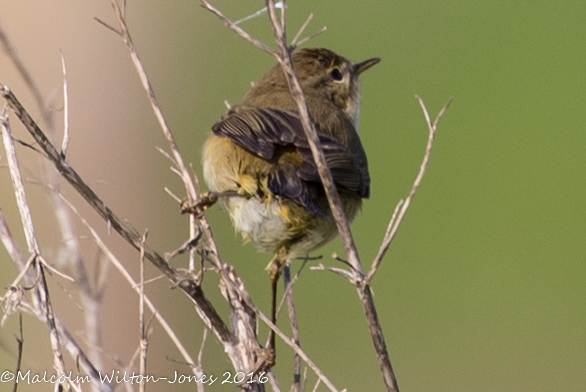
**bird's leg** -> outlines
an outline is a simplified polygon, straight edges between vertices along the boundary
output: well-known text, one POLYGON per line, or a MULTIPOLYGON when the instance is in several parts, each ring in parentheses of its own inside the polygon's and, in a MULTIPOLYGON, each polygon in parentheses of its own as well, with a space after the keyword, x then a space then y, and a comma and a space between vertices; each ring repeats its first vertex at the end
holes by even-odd
POLYGON ((217 202, 220 198, 225 197, 248 197, 241 194, 236 191, 210 192, 212 191, 201 194, 198 200, 193 204, 189 204, 189 200, 183 200, 180 206, 181 212, 182 214, 195 213, 199 213, 205 210, 210 207, 217 202))
MULTIPOLYGON (((281 270, 285 259, 279 256, 285 252, 283 249, 278 252, 267 266, 266 269, 268 270, 271 282, 271 322, 276 325, 277 301, 277 284, 281 274, 281 270)), ((269 369, 275 364, 276 356, 276 345, 275 332, 270 328, 269 337, 269 343, 267 348, 263 348, 260 353, 254 371, 255 374, 263 369, 269 369)))
MULTIPOLYGON (((286 260, 287 249, 283 246, 277 253, 267 267, 271 282, 271 322, 276 325, 277 317, 277 286, 281 273, 281 272, 286 260)), ((269 349, 273 350, 273 353, 276 350, 275 333, 271 328, 269 338, 269 349)))
MULTIPOLYGON (((276 255, 269 267, 269 272, 271 283, 271 319, 272 323, 276 325, 277 315, 277 285, 280 277, 283 264, 282 260, 276 255)), ((271 329, 270 331, 269 348, 275 351, 276 347, 275 336, 275 332, 271 329)))

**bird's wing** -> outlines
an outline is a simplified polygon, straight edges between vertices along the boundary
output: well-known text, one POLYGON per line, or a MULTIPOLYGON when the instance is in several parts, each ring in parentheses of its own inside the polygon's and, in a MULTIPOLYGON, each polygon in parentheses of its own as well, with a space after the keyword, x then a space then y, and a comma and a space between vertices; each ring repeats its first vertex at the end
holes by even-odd
MULTIPOLYGON (((305 182, 321 184, 321 180, 299 117, 295 112, 268 108, 262 108, 239 105, 234 107, 217 123, 211 128, 215 135, 227 137, 237 144, 263 158, 268 160, 272 158, 279 147, 294 146, 304 161, 297 171, 300 181, 284 183, 284 177, 274 179, 268 182, 272 192, 288 197, 312 211, 312 206, 307 206, 308 195, 305 182)), ((370 180, 364 151, 360 147, 360 153, 353 152, 332 136, 317 129, 320 140, 327 164, 331 171, 335 183, 338 188, 354 194, 358 197, 369 197, 370 180)))

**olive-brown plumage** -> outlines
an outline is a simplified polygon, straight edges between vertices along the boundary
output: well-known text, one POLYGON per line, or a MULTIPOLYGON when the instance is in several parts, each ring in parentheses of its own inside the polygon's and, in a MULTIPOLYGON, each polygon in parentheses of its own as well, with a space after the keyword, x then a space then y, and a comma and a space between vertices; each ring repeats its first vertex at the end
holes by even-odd
MULTIPOLYGON (((279 260, 304 255, 322 246, 336 236, 337 231, 313 157, 281 67, 278 63, 266 73, 244 96, 241 103, 229 110, 212 128, 212 134, 205 144, 203 154, 204 178, 212 192, 237 192, 244 197, 232 196, 221 200, 229 212, 235 227, 246 241, 251 241, 262 251, 274 253, 279 260)), ((369 197, 370 181, 366 156, 357 132, 360 100, 358 78, 361 72, 379 62, 377 58, 355 64, 327 49, 302 49, 292 55, 295 70, 298 76, 329 167, 345 208, 346 217, 352 222, 360 208, 363 198, 369 197)))

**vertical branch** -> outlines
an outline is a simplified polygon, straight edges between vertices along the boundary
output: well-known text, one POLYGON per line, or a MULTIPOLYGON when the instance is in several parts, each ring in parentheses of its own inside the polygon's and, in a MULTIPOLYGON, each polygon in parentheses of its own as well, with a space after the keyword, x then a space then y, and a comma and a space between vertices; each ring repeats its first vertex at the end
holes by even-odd
POLYGON ((294 70, 289 47, 287 45, 285 31, 279 21, 275 5, 273 0, 266 0, 266 4, 273 29, 274 34, 279 50, 277 58, 282 67, 288 83, 293 98, 296 104, 302 124, 322 181, 339 233, 344 245, 345 251, 348 257, 348 261, 352 266, 359 278, 363 276, 363 270, 345 214, 343 206, 335 185, 330 171, 326 163, 325 157, 314 125, 310 118, 309 110, 298 78, 294 70))
POLYGON ((310 119, 309 112, 300 84, 293 67, 290 50, 287 45, 285 33, 278 20, 273 0, 266 0, 269 15, 279 50, 279 60, 288 83, 292 96, 296 103, 303 126, 322 182, 341 238, 348 258, 348 262, 352 267, 353 280, 356 286, 367 322, 385 385, 389 392, 398 392, 398 387, 376 310, 369 285, 365 280, 363 268, 345 215, 343 206, 324 156, 314 125, 310 119))

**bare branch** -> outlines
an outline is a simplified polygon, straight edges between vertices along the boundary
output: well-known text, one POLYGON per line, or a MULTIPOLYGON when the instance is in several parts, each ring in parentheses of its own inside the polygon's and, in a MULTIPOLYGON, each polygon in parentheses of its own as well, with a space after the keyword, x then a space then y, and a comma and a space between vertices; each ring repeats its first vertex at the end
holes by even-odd
POLYGON ((401 207, 405 203, 402 198, 397 204, 392 215, 386 230, 382 245, 379 249, 378 253, 374 260, 369 273, 366 280, 370 281, 374 275, 384 255, 388 249, 390 245, 389 239, 394 226, 396 221, 397 215, 401 207))
POLYGON ((371 281, 385 254, 396 235, 397 231, 422 180, 426 170, 430 158, 436 131, 440 120, 451 103, 451 97, 440 111, 432 124, 429 113, 422 99, 418 96, 415 96, 421 106, 429 130, 428 139, 422 163, 408 196, 403 203, 400 202, 396 207, 390 222, 382 244, 377 255, 374 260, 370 270, 366 279, 367 283, 371 281), (397 216, 397 209, 400 210, 397 216))
POLYGON ((120 36, 122 36, 122 33, 118 30, 111 26, 107 23, 96 17, 93 19, 106 28, 110 30, 116 34, 120 36))
MULTIPOLYGON (((60 196, 66 204, 80 220, 90 233, 96 243, 105 256, 126 280, 134 291, 140 295, 141 291, 140 284, 136 282, 122 264, 110 250, 98 234, 70 202, 61 195, 60 196)), ((144 302, 173 342, 187 363, 193 364, 194 362, 188 352, 170 326, 162 316, 149 298, 145 294, 144 298, 144 302)), ((193 370, 196 376, 201 377, 202 374, 195 366, 193 370)), ((146 250, 146 245, 144 247, 146 250)))
POLYGON ((300 40, 296 45, 292 45, 293 48, 299 47, 300 46, 312 39, 326 32, 328 28, 326 27, 328 26, 325 26, 321 28, 321 29, 314 33, 300 40))
POLYGON ((2 135, 11 176, 23 227, 25 231, 25 236, 29 252, 36 255, 40 254, 40 249, 37 241, 34 227, 24 188, 23 182, 21 176, 14 146, 8 117, 1 116, 0 119, 0 126, 2 130, 2 135))
POLYGON ((318 271, 329 271, 337 274, 343 277, 353 283, 354 283, 354 277, 352 273, 347 270, 341 268, 325 266, 324 264, 320 263, 319 265, 310 267, 311 270, 318 271))
POLYGON ((144 67, 138 55, 138 53, 130 36, 123 13, 115 0, 110 0, 120 28, 123 41, 126 45, 143 87, 147 93, 153 111, 157 119, 165 137, 170 146, 172 154, 174 158, 174 162, 179 169, 189 197, 195 199, 196 195, 196 191, 191 181, 188 173, 186 169, 174 138, 169 128, 148 78, 144 67))
MULTIPOLYGON (((129 243, 139 250, 141 245, 140 235, 136 229, 129 224, 127 220, 121 218, 114 214, 68 163, 57 151, 10 90, 5 86, 0 86, 0 93, 7 101, 12 109, 19 118, 27 130, 35 139, 47 156, 55 165, 57 169, 63 176, 77 191, 98 213, 111 226, 129 243)), ((233 336, 212 305, 205 296, 202 289, 191 280, 187 279, 166 262, 157 252, 145 246, 145 257, 150 261, 173 282, 187 294, 199 307, 203 320, 216 334, 222 342, 232 342, 233 336)))
MULTIPOLYGON (((246 21, 253 19, 262 15, 267 12, 267 7, 263 7, 263 8, 256 12, 252 14, 233 22, 234 25, 238 25, 246 21)), ((284 1, 281 1, 276 4, 277 8, 286 7, 284 1)))
POLYGON ((0 238, 6 250, 14 264, 19 271, 27 270, 25 261, 25 257, 17 243, 14 239, 10 231, 1 208, 0 209, 0 238))
MULTIPOLYGON (((10 126, 8 118, 2 115, 0 118, 0 127, 2 131, 2 137, 6 153, 13 186, 29 251, 33 256, 33 262, 36 266, 40 277, 40 287, 35 287, 44 306, 52 349, 54 354, 54 366, 60 376, 65 375, 66 371, 58 333, 57 332, 52 308, 42 262, 40 262, 40 250, 35 231, 20 172, 10 126)), ((72 388, 77 389, 75 384, 69 380, 63 384, 69 391, 72 388)))
POLYGON ((303 33, 313 18, 315 13, 311 12, 306 20, 300 28, 299 30, 291 42, 291 46, 294 47, 298 47, 297 42, 300 37, 303 33))
POLYGON ((290 50, 287 45, 285 33, 283 26, 279 24, 273 0, 266 0, 275 38, 279 49, 279 60, 288 83, 293 98, 296 103, 299 115, 315 161, 318 169, 319 175, 325 190, 331 210, 349 262, 352 268, 352 274, 368 325, 385 385, 388 391, 395 392, 399 390, 390 359, 368 282, 365 281, 364 272, 344 211, 343 206, 324 156, 314 125, 310 119, 309 112, 299 81, 293 67, 290 50))
POLYGON ((201 237, 201 231, 197 231, 196 237, 192 238, 189 239, 182 244, 179 248, 175 250, 170 252, 166 252, 165 255, 166 260, 168 261, 177 256, 189 251, 194 250, 197 245, 201 237))

